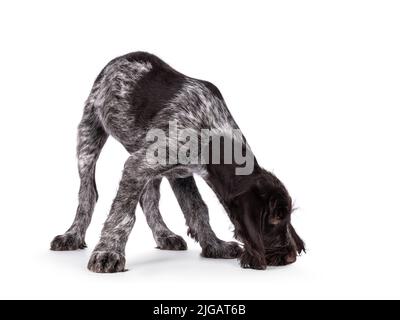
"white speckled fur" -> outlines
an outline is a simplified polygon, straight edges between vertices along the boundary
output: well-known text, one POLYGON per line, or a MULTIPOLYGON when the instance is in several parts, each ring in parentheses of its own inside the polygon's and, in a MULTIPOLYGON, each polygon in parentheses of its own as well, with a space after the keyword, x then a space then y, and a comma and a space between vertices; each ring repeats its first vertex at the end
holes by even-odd
MULTIPOLYGON (((167 228, 158 209, 160 182, 163 176, 167 177, 178 200, 186 219, 190 234, 198 241, 203 249, 203 255, 212 257, 233 258, 240 254, 240 247, 234 242, 226 243, 216 237, 209 224, 208 210, 198 191, 192 175, 196 172, 206 179, 207 171, 203 165, 161 164, 152 164, 145 160, 146 152, 149 145, 145 138, 147 131, 151 128, 167 129, 168 122, 175 121, 179 129, 189 128, 198 132, 205 128, 217 133, 226 133, 236 129, 233 139, 242 142, 242 137, 222 98, 217 96, 201 81, 186 77, 182 87, 150 121, 145 127, 137 126, 137 120, 131 111, 132 99, 135 99, 135 87, 138 82, 156 67, 149 61, 130 61, 124 57, 116 58, 106 66, 96 81, 86 102, 82 119, 78 129, 78 164, 81 181, 79 196, 79 204, 74 222, 66 233, 54 239, 51 246, 53 250, 71 250, 84 247, 85 234, 91 219, 97 197, 95 182, 95 165, 102 148, 110 134, 126 148, 130 155, 125 164, 119 188, 101 234, 101 238, 94 251, 87 267, 94 272, 116 272, 124 270, 125 260, 125 246, 129 235, 135 222, 135 205, 140 201, 158 247, 162 249, 186 249, 186 242, 167 228)), ((168 137, 170 146, 183 143, 175 137, 168 137)), ((171 147, 168 152, 177 152, 171 147)))

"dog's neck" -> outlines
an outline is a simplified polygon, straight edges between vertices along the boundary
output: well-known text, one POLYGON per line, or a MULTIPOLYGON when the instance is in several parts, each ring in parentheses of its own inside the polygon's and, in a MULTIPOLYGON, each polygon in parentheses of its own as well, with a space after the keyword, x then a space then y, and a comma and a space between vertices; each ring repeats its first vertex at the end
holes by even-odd
POLYGON ((207 182, 216 194, 220 201, 224 206, 229 214, 231 210, 229 209, 233 198, 241 191, 241 187, 251 185, 257 175, 260 168, 256 162, 253 171, 248 175, 237 175, 236 170, 237 166, 233 164, 210 164, 206 166, 207 170, 207 182))

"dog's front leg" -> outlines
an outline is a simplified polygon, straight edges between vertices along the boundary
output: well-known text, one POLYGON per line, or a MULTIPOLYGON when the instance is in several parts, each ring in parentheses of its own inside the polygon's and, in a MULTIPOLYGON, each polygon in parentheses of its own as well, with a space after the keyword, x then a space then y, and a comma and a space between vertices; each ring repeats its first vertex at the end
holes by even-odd
POLYGON ((259 270, 265 270, 267 266, 266 260, 264 254, 264 252, 257 246, 248 242, 244 244, 244 251, 241 257, 240 258, 240 263, 243 268, 249 268, 259 270))
POLYGON ((261 233, 259 231, 259 227, 255 221, 246 217, 242 217, 242 219, 238 219, 239 228, 237 228, 237 232, 239 237, 244 243, 244 251, 240 258, 240 263, 243 268, 249 268, 253 269, 262 270, 266 269, 267 265, 264 250, 264 246, 261 233))
POLYGON ((237 242, 226 242, 219 239, 215 234, 210 225, 208 209, 200 194, 193 176, 185 178, 169 178, 169 181, 183 212, 189 229, 188 234, 198 241, 202 249, 201 255, 207 258, 225 258, 227 259, 240 257, 242 250, 237 242))
POLYGON ((141 168, 136 158, 130 156, 125 164, 122 178, 120 183, 118 192, 114 201, 109 215, 104 225, 99 243, 96 246, 88 264, 88 269, 94 272, 101 273, 111 273, 124 271, 125 263, 125 248, 128 237, 133 227, 135 220, 135 209, 142 190, 146 182, 146 175, 141 168))

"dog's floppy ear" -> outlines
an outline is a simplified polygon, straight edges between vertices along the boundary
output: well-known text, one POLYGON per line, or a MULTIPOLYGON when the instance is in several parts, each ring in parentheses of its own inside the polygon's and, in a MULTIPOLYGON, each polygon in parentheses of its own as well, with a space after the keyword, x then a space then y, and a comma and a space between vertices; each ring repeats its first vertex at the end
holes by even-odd
POLYGON ((232 186, 230 195, 230 202, 235 203, 237 199, 244 200, 248 200, 250 194, 254 195, 259 200, 253 199, 252 201, 257 200, 251 204, 257 207, 256 202, 259 202, 257 210, 261 211, 263 206, 269 224, 275 225, 286 219, 290 215, 292 208, 292 204, 291 199, 283 185, 272 174, 261 171, 253 179, 243 178, 240 182, 232 186))
POLYGON ((276 225, 290 216, 292 209, 292 201, 290 197, 286 191, 283 186, 274 186, 264 182, 266 181, 260 181, 257 186, 259 193, 262 198, 264 202, 266 217, 269 225, 276 225))
POLYGON ((287 218, 291 214, 292 208, 292 201, 285 187, 272 173, 262 170, 258 176, 256 182, 256 187, 258 195, 259 195, 264 203, 265 213, 268 223, 272 225, 276 225, 287 218))
POLYGON ((273 225, 277 225, 278 224, 283 220, 284 220, 289 216, 291 212, 291 208, 290 201, 287 200, 285 195, 278 191, 279 192, 273 192, 273 193, 269 195, 267 202, 268 222, 273 225))

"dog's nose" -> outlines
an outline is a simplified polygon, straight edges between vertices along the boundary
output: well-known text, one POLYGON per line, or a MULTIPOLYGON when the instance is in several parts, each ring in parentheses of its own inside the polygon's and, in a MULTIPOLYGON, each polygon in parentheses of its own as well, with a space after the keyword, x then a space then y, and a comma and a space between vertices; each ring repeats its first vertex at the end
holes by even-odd
POLYGON ((288 254, 285 259, 286 259, 286 263, 289 264, 294 263, 296 260, 296 256, 297 256, 295 252, 291 252, 293 253, 288 254))

